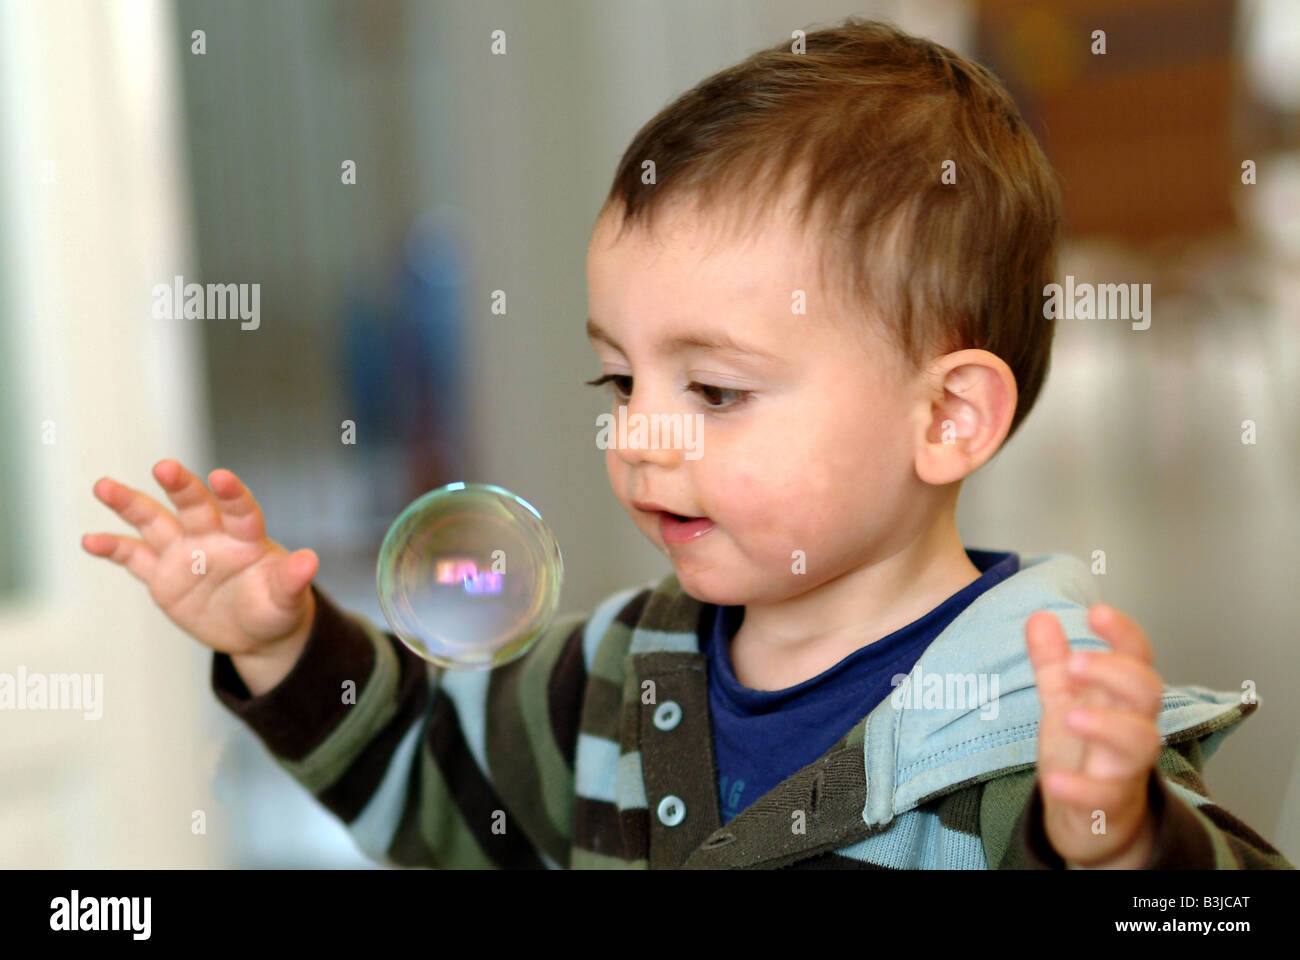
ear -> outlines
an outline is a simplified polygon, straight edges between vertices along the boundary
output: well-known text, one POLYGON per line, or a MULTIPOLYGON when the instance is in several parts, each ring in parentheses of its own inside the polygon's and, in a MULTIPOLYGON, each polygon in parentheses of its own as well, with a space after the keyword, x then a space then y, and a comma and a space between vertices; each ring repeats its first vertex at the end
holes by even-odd
POLYGON ((924 379, 926 385, 918 414, 919 431, 916 443, 915 467, 918 478, 929 484, 944 485, 959 481, 989 460, 1007 437, 1017 404, 1018 392, 1013 374, 1002 359, 985 350, 967 349, 943 355, 931 364, 924 379))

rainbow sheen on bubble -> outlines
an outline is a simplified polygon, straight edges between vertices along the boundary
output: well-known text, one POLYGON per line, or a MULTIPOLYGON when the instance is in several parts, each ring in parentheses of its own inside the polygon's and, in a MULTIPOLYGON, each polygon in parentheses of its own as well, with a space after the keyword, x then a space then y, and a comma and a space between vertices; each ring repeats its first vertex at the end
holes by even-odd
POLYGON ((380 605, 392 630, 415 654, 448 669, 490 669, 522 657, 543 632, 557 610, 564 569, 557 541, 538 511, 524 499, 498 486, 474 483, 454 483, 426 493, 406 507, 390 527, 381 546, 376 575, 380 605))

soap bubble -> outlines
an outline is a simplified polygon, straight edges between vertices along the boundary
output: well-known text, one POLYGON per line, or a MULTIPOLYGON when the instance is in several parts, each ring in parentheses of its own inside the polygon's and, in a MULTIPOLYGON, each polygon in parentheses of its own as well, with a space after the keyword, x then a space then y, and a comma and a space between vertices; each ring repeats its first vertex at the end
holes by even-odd
POLYGON ((430 491, 407 506, 390 527, 381 546, 376 576, 380 605, 392 630, 414 653, 442 667, 456 669, 487 669, 503 665, 523 655, 543 632, 556 612, 563 576, 562 558, 555 537, 537 510, 525 500, 495 485, 458 482, 430 491))

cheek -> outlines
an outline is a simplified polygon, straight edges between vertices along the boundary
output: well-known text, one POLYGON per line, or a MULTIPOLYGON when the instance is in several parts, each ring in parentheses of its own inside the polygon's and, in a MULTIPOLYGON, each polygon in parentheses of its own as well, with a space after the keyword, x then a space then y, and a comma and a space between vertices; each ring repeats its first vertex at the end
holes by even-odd
POLYGON ((792 419, 798 426, 763 431, 761 442, 746 447, 745 456, 731 458, 735 465, 712 483, 719 520, 731 519, 756 548, 764 551, 795 542, 824 541, 871 525, 871 518, 889 512, 901 479, 911 469, 903 436, 878 397, 865 397, 823 408, 792 419), (870 418, 857 415, 859 409, 874 410, 870 418))
POLYGON ((837 408, 825 431, 819 434, 817 460, 822 465, 827 484, 846 492, 856 490, 860 498, 870 500, 911 470, 907 439, 906 410, 896 397, 889 395, 866 395, 856 397, 837 408))
MULTIPOLYGON (((607 473, 611 487, 618 499, 623 502, 625 496, 630 495, 626 493, 627 487, 625 473, 627 465, 617 454, 614 448, 610 447, 606 451, 606 465, 607 473)), ((631 504, 624 504, 630 508, 631 504)))
POLYGON ((722 520, 746 521, 763 511, 768 494, 764 477, 749 464, 718 475, 710 483, 712 501, 716 506, 715 515, 722 520))
POLYGON ((788 451, 775 451, 759 466, 753 464, 730 472, 715 494, 719 507, 716 516, 724 526, 729 526, 757 554, 777 554, 787 556, 791 548, 818 535, 823 525, 834 520, 834 506, 824 502, 820 481, 809 481, 820 472, 809 468, 802 452, 793 454, 788 451))

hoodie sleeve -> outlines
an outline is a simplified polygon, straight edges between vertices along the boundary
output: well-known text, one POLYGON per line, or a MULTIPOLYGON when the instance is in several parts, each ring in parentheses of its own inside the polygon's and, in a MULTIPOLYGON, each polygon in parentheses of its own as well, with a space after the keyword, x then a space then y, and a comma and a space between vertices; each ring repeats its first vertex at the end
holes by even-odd
POLYGON ((557 867, 567 864, 573 818, 573 763, 586 680, 583 639, 590 621, 583 615, 558 616, 525 655, 492 671, 445 671, 417 656, 395 637, 361 616, 346 614, 313 584, 318 611, 308 641, 292 670, 275 688, 253 698, 226 654, 214 654, 210 684, 216 697, 260 739, 277 763, 343 822, 360 848, 375 861, 390 866, 460 869, 557 867))
MULTIPOLYGON (((1149 780, 1148 797, 1155 818, 1156 832, 1154 852, 1144 869, 1158 870, 1181 869, 1295 869, 1279 852, 1253 829, 1211 800, 1201 775, 1204 761, 1200 740, 1193 739, 1165 747, 1149 780)), ((1042 797, 1035 778, 1025 780, 1027 799, 1011 830, 1009 842, 999 869, 1065 869, 1066 864, 1051 847, 1044 830, 1042 797)))

